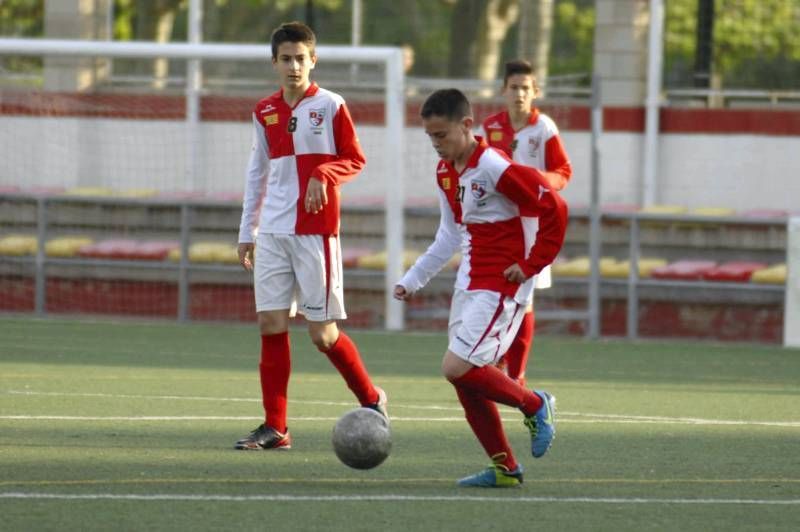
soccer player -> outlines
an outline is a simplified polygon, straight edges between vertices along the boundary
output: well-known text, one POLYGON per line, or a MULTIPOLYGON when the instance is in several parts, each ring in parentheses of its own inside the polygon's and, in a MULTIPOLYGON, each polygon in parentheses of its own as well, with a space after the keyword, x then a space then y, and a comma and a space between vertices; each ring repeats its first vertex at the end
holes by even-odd
MULTIPOLYGON (((490 116, 483 121, 479 134, 485 138, 490 146, 500 149, 516 162, 538 169, 545 180, 550 190, 560 191, 567 185, 572 173, 571 165, 556 125, 550 117, 540 112, 534 105, 539 89, 531 64, 523 60, 513 60, 505 64, 503 91, 506 105, 506 110, 490 116)), ((533 307, 533 292, 527 304, 526 312, 516 336, 502 361, 509 376, 525 385, 525 373, 534 333, 535 323, 533 307)), ((549 265, 537 275, 534 288, 548 288, 552 285, 549 265)), ((525 221, 533 224, 537 223, 535 217, 525 221)))
POLYGON ((342 284, 342 260, 338 235, 340 226, 339 185, 354 178, 364 166, 365 161, 350 114, 341 96, 320 87, 309 79, 316 62, 314 32, 299 21, 278 26, 271 36, 272 64, 280 82, 280 90, 257 103, 253 112, 254 136, 247 173, 238 245, 239 261, 245 269, 254 273, 255 300, 261 339, 260 375, 265 422, 235 444, 237 450, 289 449, 292 444, 287 424, 287 390, 290 372, 289 318, 295 307, 305 316, 311 341, 332 362, 362 406, 370 407, 386 415, 386 394, 373 385, 354 342, 337 327, 337 320, 346 318, 342 284))
POLYGON ((553 261, 562 246, 567 222, 567 207, 558 194, 547 189, 547 182, 539 171, 513 162, 472 134, 473 120, 469 101, 458 89, 443 89, 429 96, 421 110, 424 129, 441 159, 436 170, 441 216, 434 242, 395 286, 394 297, 404 300, 423 287, 460 248, 462 255, 451 305, 448 329, 449 343, 442 362, 442 374, 453 384, 470 426, 492 462, 489 468, 458 481, 463 486, 507 487, 522 484, 523 466, 516 461, 503 429, 496 402, 520 409, 530 433, 533 457, 541 457, 548 450, 555 434, 554 399, 548 392, 528 390, 495 366, 516 334, 533 286, 532 277, 553 261), (521 217, 521 212, 537 212, 539 223, 535 234, 527 229, 521 217))

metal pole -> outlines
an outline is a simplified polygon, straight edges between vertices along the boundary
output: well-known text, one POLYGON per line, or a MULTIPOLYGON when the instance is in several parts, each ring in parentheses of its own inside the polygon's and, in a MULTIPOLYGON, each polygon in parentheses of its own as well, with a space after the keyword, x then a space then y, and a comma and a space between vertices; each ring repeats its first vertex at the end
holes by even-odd
POLYGON ((663 36, 664 7, 662 0, 650 0, 649 43, 646 106, 646 121, 644 142, 643 177, 641 203, 645 206, 654 205, 658 200, 658 177, 657 173, 658 163, 658 145, 660 98, 662 78, 663 36))
MULTIPOLYGON (((202 71, 201 61, 197 59, 189 59, 187 63, 186 101, 187 158, 186 169, 185 189, 190 191, 195 189, 197 185, 197 179, 201 168, 199 159, 200 153, 199 145, 200 107, 200 98, 202 71)), ((193 44, 199 44, 202 40, 202 31, 203 9, 202 0, 190 0, 188 19, 188 43, 193 44)))
POLYGON ((788 218, 786 230, 787 237, 786 262, 788 270, 785 288, 784 309, 784 328, 783 343, 784 347, 793 347, 800 348, 800 216, 788 218))
MULTIPOLYGON (((351 29, 351 46, 360 46, 362 40, 362 0, 352 0, 351 29)), ((351 65, 351 81, 354 85, 357 83, 359 71, 359 66, 356 62, 351 65)))
POLYGON ((638 338, 638 292, 639 270, 640 242, 640 228, 638 216, 634 214, 630 220, 629 264, 629 270, 627 292, 627 318, 626 329, 628 338, 632 340, 638 338))
POLYGON ((179 265, 178 288, 178 314, 177 319, 182 322, 189 320, 189 293, 190 289, 189 274, 189 252, 191 225, 192 221, 191 212, 191 208, 189 204, 185 203, 181 205, 180 216, 180 248, 181 252, 179 265))
POLYGON ((389 330, 403 330, 405 326, 404 313, 404 304, 393 297, 394 285, 400 278, 403 272, 404 230, 404 205, 405 163, 404 159, 405 87, 402 52, 398 47, 386 63, 386 80, 387 104, 385 113, 386 127, 385 151, 388 156, 386 170, 391 177, 387 180, 385 200, 387 263, 385 274, 385 327, 389 330))
POLYGON ((35 314, 42 317, 46 312, 46 265, 45 244, 47 236, 47 200, 43 197, 37 198, 37 251, 35 261, 35 314))
POLYGON ((600 305, 600 281, 599 262, 601 253, 600 198, 600 149, 599 144, 603 127, 603 112, 601 96, 601 80, 599 74, 595 73, 592 80, 591 140, 591 174, 589 219, 590 217, 589 250, 591 269, 589 283, 588 305, 589 309, 589 326, 587 332, 588 337, 596 340, 600 335, 601 310, 600 305))

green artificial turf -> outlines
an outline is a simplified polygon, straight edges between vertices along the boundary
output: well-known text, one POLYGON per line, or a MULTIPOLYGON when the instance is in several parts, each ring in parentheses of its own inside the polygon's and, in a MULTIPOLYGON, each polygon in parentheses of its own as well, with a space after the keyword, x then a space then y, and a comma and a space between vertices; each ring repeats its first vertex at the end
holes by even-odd
POLYGON ((261 422, 262 413, 257 371, 259 338, 255 326, 125 322, 99 322, 5 318, 0 319, 0 530, 370 530, 795 530, 800 520, 800 351, 768 347, 662 342, 587 342, 580 339, 537 337, 528 374, 530 383, 553 393, 558 399, 558 434, 552 449, 544 458, 533 460, 520 414, 505 406, 501 409, 509 439, 526 470, 524 486, 508 490, 465 489, 454 486, 456 479, 485 467, 487 460, 468 427, 451 386, 439 374, 440 358, 446 346, 445 336, 351 331, 374 378, 389 393, 393 435, 393 453, 383 465, 371 471, 352 470, 339 463, 331 450, 330 435, 334 421, 356 403, 325 357, 312 346, 303 329, 292 330, 293 360, 289 413, 294 448, 287 452, 236 452, 231 444, 261 422))

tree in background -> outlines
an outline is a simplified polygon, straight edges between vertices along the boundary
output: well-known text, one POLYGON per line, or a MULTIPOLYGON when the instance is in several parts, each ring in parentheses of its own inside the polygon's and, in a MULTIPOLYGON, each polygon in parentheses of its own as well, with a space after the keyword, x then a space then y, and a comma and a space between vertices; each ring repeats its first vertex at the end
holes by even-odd
MULTIPOLYGON (((713 36, 711 55, 711 87, 782 89, 796 89, 800 84, 800 0, 715 0, 713 36)), ((697 42, 697 0, 669 0, 666 4, 665 37, 665 83, 671 87, 692 86, 693 73, 697 42)))
MULTIPOLYGON (((523 54, 536 63, 543 63, 542 50, 550 47, 546 62, 550 77, 571 74, 588 75, 592 69, 595 0, 363 0, 363 44, 413 46, 416 60, 410 75, 424 77, 495 78, 503 61, 523 54), (551 38, 546 37, 548 9, 553 15, 551 38), (535 31, 528 30, 532 17, 539 26, 535 31)), ((712 77, 717 87, 796 90, 800 83, 800 0, 714 0, 713 50, 711 55, 712 77)), ((313 7, 315 28, 322 44, 349 44, 352 0, 204 0, 204 41, 266 43, 270 30, 283 20, 305 20, 309 6, 313 7)), ((121 40, 185 41, 187 0, 114 0, 114 39, 121 40)), ((697 0, 666 0, 664 84, 669 87, 692 87, 697 41, 697 0)), ((0 0, 0 36, 43 37, 45 0, 0 0)), ((20 63, 20 58, 5 58, 3 65, 20 63)), ((163 66, 159 76, 167 76, 163 66)))

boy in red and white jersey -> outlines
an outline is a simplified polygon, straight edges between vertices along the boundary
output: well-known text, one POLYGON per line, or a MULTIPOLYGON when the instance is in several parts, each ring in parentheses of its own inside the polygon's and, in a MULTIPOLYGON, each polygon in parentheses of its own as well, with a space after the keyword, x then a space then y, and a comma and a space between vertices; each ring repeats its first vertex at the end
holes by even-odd
POLYGON ((301 22, 284 23, 273 32, 271 40, 272 63, 281 87, 278 92, 258 102, 253 113, 254 138, 248 167, 239 236, 238 255, 243 268, 254 273, 255 300, 261 339, 260 375, 265 422, 235 444, 235 448, 245 450, 288 449, 292 445, 287 426, 287 392, 290 370, 289 318, 294 309, 305 315, 311 340, 333 363, 362 406, 371 407, 386 415, 384 391, 373 385, 354 343, 337 325, 336 320, 346 318, 343 298, 341 249, 338 236, 340 224, 339 185, 353 179, 364 166, 365 161, 351 117, 341 96, 321 88, 309 79, 316 62, 314 32, 301 22))
POLYGON ((519 485, 522 481, 523 466, 516 462, 505 435, 496 404, 501 403, 520 409, 531 434, 533 457, 541 457, 548 449, 555 434, 554 399, 548 392, 528 390, 494 366, 515 336, 533 287, 533 277, 554 260, 563 243, 567 221, 566 205, 557 193, 550 191, 540 171, 516 163, 472 134, 473 119, 468 99, 456 88, 433 92, 421 109, 424 128, 441 159, 436 170, 441 216, 434 242, 395 286, 395 298, 404 300, 420 289, 460 250, 462 257, 455 284, 448 327, 449 343, 442 364, 443 375, 454 385, 470 426, 493 463, 488 469, 459 480, 462 486, 502 487, 519 485), (521 213, 537 213, 540 222, 534 233, 523 222, 521 213))
MULTIPOLYGON (((485 137, 490 146, 500 149, 516 162, 538 169, 544 178, 549 189, 559 191, 565 187, 572 174, 572 168, 557 127, 553 120, 533 106, 539 92, 532 66, 524 60, 516 60, 505 63, 503 93, 506 103, 506 110, 492 115, 485 119, 478 134, 485 137)), ((524 384, 529 352, 533 339, 535 323, 532 294, 518 333, 503 360, 508 375, 524 384)), ((546 267, 536 277, 535 288, 549 288, 551 284, 550 268, 546 267)), ((525 221, 535 226, 537 222, 535 216, 525 221)))

